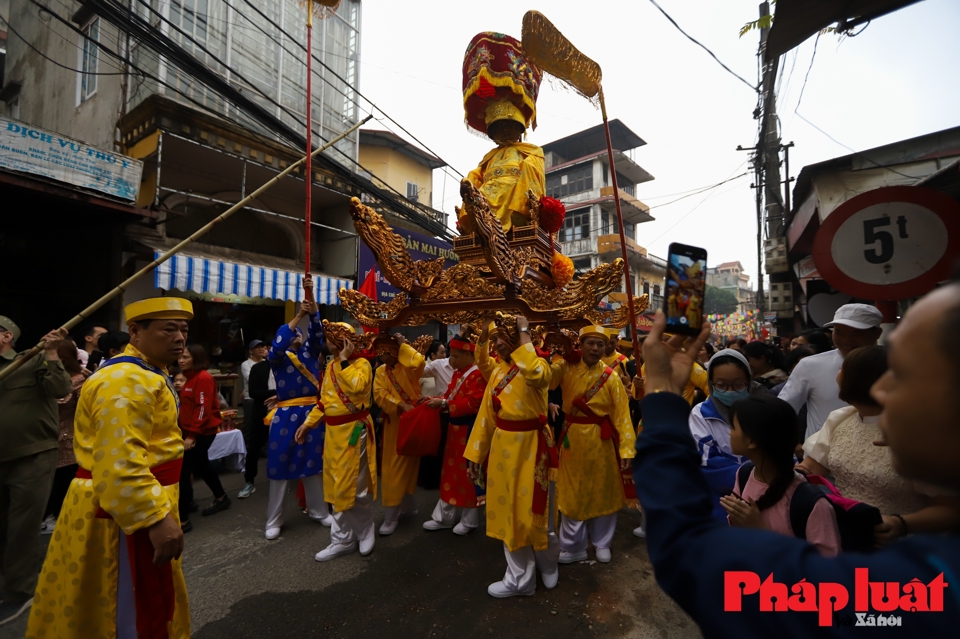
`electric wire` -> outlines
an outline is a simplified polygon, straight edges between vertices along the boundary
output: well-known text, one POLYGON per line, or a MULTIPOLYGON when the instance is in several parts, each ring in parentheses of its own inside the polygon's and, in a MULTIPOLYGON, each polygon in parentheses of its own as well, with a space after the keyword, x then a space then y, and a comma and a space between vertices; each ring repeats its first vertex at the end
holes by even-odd
POLYGON ((72 72, 85 75, 100 76, 109 76, 126 75, 128 71, 104 72, 98 72, 84 71, 61 63, 51 58, 38 49, 25 38, 4 18, 0 15, 0 20, 7 25, 7 30, 11 32, 29 48, 41 57, 56 66, 72 72))
POLYGON ((686 37, 691 41, 703 49, 722 67, 728 72, 756 92, 760 91, 759 87, 752 85, 746 80, 727 66, 707 47, 695 39, 683 30, 671 16, 654 0, 649 1, 666 17, 670 23, 686 37))
MULTIPOLYGON (((435 235, 446 238, 450 238, 450 231, 442 222, 424 217, 423 212, 405 201, 405 197, 387 184, 386 187, 391 193, 364 177, 356 174, 337 163, 327 158, 328 168, 347 180, 361 183, 372 195, 385 204, 391 204, 393 212, 408 218, 435 235)), ((105 13, 96 12, 126 34, 133 35, 140 45, 150 48, 150 43, 171 50, 177 58, 184 60, 188 68, 199 69, 201 78, 193 74, 193 79, 204 85, 229 102, 229 98, 208 85, 204 80, 216 72, 197 61, 193 56, 171 41, 155 38, 156 31, 148 22, 145 37, 138 37, 137 33, 131 33, 122 27, 139 23, 142 30, 144 21, 138 16, 132 16, 123 6, 120 13, 131 19, 127 23, 119 19, 116 13, 109 11, 109 7, 102 7, 103 2, 88 3, 106 9, 105 13)), ((204 111, 211 112, 210 107, 198 101, 193 97, 155 75, 144 70, 122 55, 114 51, 102 43, 89 37, 81 30, 39 0, 30 0, 30 2, 53 17, 80 36, 89 40, 107 54, 137 69, 146 76, 181 96, 204 111)), ((283 134, 283 137, 292 137, 294 141, 300 142, 297 135, 285 125, 228 84, 226 94, 232 97, 235 105, 239 108, 252 105, 252 113, 245 113, 248 117, 252 115, 268 131, 283 134), (242 106, 236 103, 241 101, 245 104, 242 106)), ((354 161, 363 171, 367 170, 354 161)), ((154 49, 155 54, 162 55, 154 49)), ((336 149, 345 155, 342 150, 336 149)))

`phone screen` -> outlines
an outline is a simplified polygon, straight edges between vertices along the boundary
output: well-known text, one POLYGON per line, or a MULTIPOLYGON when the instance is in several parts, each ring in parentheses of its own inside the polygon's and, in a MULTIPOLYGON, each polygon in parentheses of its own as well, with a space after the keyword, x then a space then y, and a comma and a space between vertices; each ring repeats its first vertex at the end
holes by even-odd
POLYGON ((707 257, 705 249, 675 243, 670 245, 669 249, 664 302, 668 332, 697 335, 702 327, 707 264, 707 257))

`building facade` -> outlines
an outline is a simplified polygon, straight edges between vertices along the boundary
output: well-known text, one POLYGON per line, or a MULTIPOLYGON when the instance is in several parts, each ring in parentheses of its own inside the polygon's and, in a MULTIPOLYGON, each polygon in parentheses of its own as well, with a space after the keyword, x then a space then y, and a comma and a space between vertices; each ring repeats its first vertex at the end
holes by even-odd
POLYGON ((742 265, 739 261, 723 263, 707 270, 707 285, 728 291, 736 297, 739 305, 738 310, 742 313, 755 308, 756 302, 756 295, 750 284, 750 276, 745 273, 742 265))
MULTIPOLYGON (((42 12, 29 0, 9 0, 9 35, 0 98, 4 114, 29 125, 66 135, 98 148, 120 152, 143 163, 142 180, 133 208, 146 216, 88 215, 85 223, 114 238, 114 244, 95 241, 84 249, 110 262, 90 275, 90 287, 101 295, 303 157, 306 107, 305 11, 296 0, 266 0, 255 5, 218 0, 156 0, 136 4, 136 16, 110 14, 111 3, 57 2, 42 12)), ((158 294, 193 299, 197 312, 190 338, 223 353, 228 364, 244 358, 244 345, 254 338, 266 339, 294 314, 307 254, 305 224, 306 178, 311 184, 310 268, 324 317, 345 320, 336 292, 356 285, 358 239, 349 214, 350 197, 360 197, 385 215, 435 236, 446 233, 441 214, 392 190, 391 181, 359 162, 360 135, 357 131, 314 159, 312 176, 298 169, 123 293, 123 297, 94 319, 111 328, 123 327, 122 304, 158 294)), ((360 118, 358 103, 361 1, 343 0, 334 16, 314 21, 312 111, 314 147, 352 128, 360 118)), ((26 219, 22 230, 26 236, 42 232, 43 221, 26 219)), ((418 185, 417 200, 430 197, 418 185)), ((42 291, 36 281, 23 286, 42 291)))
MULTIPOLYGON (((612 120, 610 124, 619 193, 614 193, 604 132, 602 124, 544 145, 546 172, 546 195, 562 200, 567 210, 564 226, 558 237, 564 254, 571 258, 578 274, 622 256, 616 210, 616 198, 619 198, 623 216, 628 259, 631 267, 631 285, 635 295, 650 294, 650 308, 661 307, 666 261, 648 254, 647 250, 637 243, 638 225, 653 220, 648 207, 636 197, 638 185, 653 180, 653 176, 634 161, 630 152, 646 143, 619 120, 612 120)), ((622 287, 608 296, 608 302, 622 304, 627 300, 626 290, 622 287)))

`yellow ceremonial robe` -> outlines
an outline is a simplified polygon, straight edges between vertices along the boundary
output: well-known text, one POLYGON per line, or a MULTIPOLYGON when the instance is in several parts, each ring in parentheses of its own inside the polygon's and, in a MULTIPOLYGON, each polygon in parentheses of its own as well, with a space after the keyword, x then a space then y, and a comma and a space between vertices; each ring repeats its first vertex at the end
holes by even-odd
POLYGON ((420 388, 419 381, 425 366, 425 358, 409 345, 405 343, 399 348, 399 360, 392 370, 394 377, 408 399, 403 398, 388 376, 386 365, 381 365, 376 372, 374 382, 374 400, 382 410, 384 416, 382 461, 381 472, 383 507, 399 506, 405 494, 414 494, 419 470, 419 457, 402 456, 397 454, 397 443, 399 428, 399 403, 415 405, 420 396, 420 388))
POLYGON ((520 371, 500 393, 501 409, 499 414, 504 419, 517 421, 533 419, 546 415, 548 390, 551 376, 551 366, 538 356, 532 344, 524 344, 511 354, 512 363, 500 361, 491 373, 476 421, 463 456, 470 461, 481 463, 489 457, 487 468, 486 523, 487 535, 503 541, 511 552, 531 545, 536 550, 546 550, 548 542, 546 525, 534 527, 534 516, 532 511, 538 437, 536 432, 505 432, 497 428, 495 410, 491 394, 515 363, 520 371))
MULTIPOLYGON (((613 439, 601 440, 600 426, 592 424, 565 424, 569 448, 562 441, 558 442, 560 457, 557 490, 558 507, 567 517, 582 521, 615 513, 626 505, 620 472, 615 453, 613 439)), ((614 372, 586 404, 596 415, 609 416, 619 436, 619 451, 621 459, 634 458, 636 438, 630 420, 628 396, 614 372)), ((582 362, 571 364, 557 356, 553 362, 551 389, 561 386, 564 415, 584 415, 574 405, 601 377, 607 366, 601 361, 591 367, 582 362)))
MULTIPOLYGON (((359 445, 350 443, 357 427, 367 428, 366 447, 372 494, 376 494, 376 442, 373 436, 373 419, 368 415, 364 419, 334 426, 327 420, 325 426, 325 439, 323 457, 323 473, 324 499, 340 512, 348 510, 354 506, 360 467, 360 454, 359 445)), ((341 399, 336 389, 338 385, 355 409, 362 411, 369 408, 372 382, 372 367, 366 359, 354 358, 344 367, 340 361, 335 360, 328 364, 321 386, 320 399, 324 410, 317 420, 312 412, 308 420, 318 424, 320 419, 345 416, 354 413, 341 399)))
MULTIPOLYGON (((63 504, 38 583, 26 633, 27 639, 52 638, 63 639, 116 638, 120 530, 130 535, 171 515, 178 521, 179 484, 161 486, 149 469, 183 456, 184 448, 178 423, 176 399, 164 379, 132 363, 119 363, 101 368, 84 383, 75 416, 74 453, 79 466, 92 472, 93 479, 73 479, 63 504), (113 519, 94 517, 99 508, 103 508, 113 519)), ((190 618, 187 593, 180 560, 172 561, 176 609, 168 631, 171 639, 190 637, 190 618)), ((133 345, 128 345, 122 354, 146 360, 158 368, 165 367, 148 361, 133 345)))
POLYGON ((527 143, 517 142, 506 146, 499 146, 487 153, 482 160, 479 166, 468 174, 466 179, 483 193, 489 202, 490 209, 500 222, 505 232, 509 231, 513 225, 526 225, 530 223, 527 191, 532 190, 537 199, 545 194, 544 154, 540 147, 527 143))
POLYGON ((498 364, 498 360, 490 355, 490 340, 477 343, 475 350, 475 362, 485 380, 489 383, 490 377, 498 364))

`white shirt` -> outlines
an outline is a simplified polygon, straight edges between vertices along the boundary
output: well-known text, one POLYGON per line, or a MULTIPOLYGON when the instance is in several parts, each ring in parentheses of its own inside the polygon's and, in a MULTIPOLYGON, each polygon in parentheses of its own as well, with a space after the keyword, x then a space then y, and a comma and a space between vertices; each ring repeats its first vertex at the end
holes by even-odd
POLYGON ((798 412, 805 404, 807 408, 807 421, 805 439, 818 432, 832 412, 848 406, 848 404, 839 399, 839 388, 836 378, 842 364, 843 359, 838 350, 834 350, 804 358, 797 364, 778 397, 787 402, 798 412))
POLYGON ((433 378, 435 381, 435 394, 440 395, 446 392, 452 378, 454 371, 447 358, 443 358, 429 361, 426 365, 422 374, 422 378, 433 378))
MULTIPOLYGON (((242 399, 250 399, 248 392, 249 378, 250 371, 253 365, 258 363, 252 359, 249 359, 240 364, 240 371, 243 382, 242 399)), ((272 376, 272 370, 271 372, 271 378, 272 376)))

